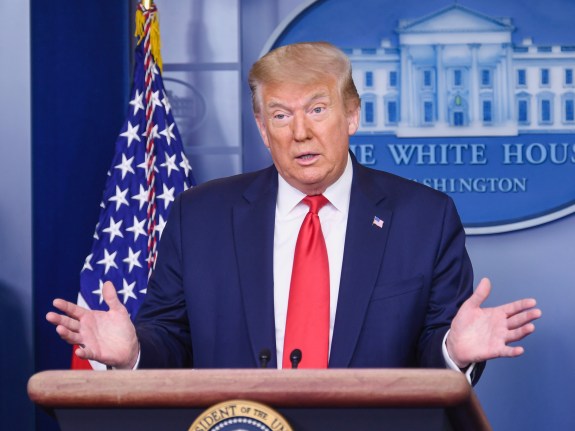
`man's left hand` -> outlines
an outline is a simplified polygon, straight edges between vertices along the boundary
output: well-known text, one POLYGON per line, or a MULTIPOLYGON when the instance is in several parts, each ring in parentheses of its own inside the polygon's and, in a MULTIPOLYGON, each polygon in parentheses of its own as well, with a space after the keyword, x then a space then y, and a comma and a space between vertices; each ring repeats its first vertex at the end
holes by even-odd
POLYGON ((536 300, 531 298, 522 299, 493 308, 480 308, 491 292, 491 282, 485 277, 478 285, 472 296, 464 302, 453 320, 446 342, 447 349, 450 357, 461 369, 465 368, 471 364, 499 357, 515 357, 521 355, 524 351, 523 347, 517 346, 510 346, 509 343, 521 340, 535 330, 533 321, 541 317, 541 310, 536 308, 536 300))

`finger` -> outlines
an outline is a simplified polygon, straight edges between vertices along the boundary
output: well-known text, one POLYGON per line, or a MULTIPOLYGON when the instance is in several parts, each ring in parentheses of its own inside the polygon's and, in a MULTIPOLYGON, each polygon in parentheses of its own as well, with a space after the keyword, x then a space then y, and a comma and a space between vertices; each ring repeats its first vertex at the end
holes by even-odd
POLYGON ((59 325, 61 321, 63 316, 57 313, 53 312, 48 312, 46 315, 46 320, 51 323, 55 325, 59 325))
POLYGON ((504 304, 499 307, 506 313, 508 317, 513 316, 526 310, 533 309, 536 305, 536 300, 532 298, 525 298, 523 299, 517 300, 510 303, 504 304))
POLYGON ((68 301, 60 299, 55 299, 53 302, 53 306, 65 314, 74 318, 78 320, 86 313, 86 309, 68 301))
POLYGON ((56 331, 62 339, 70 344, 82 344, 83 340, 80 334, 76 332, 71 331, 67 328, 65 326, 59 325, 56 327, 56 331))
POLYGON ((70 318, 70 317, 53 312, 48 312, 45 318, 51 323, 55 325, 61 325, 74 332, 79 332, 80 326, 80 322, 75 319, 70 318))
POLYGON ((506 339, 506 343, 510 343, 513 342, 518 341, 524 338, 535 331, 535 325, 531 323, 527 324, 514 330, 508 332, 506 339))
POLYGON ((490 351, 483 354, 479 354, 472 358, 472 362, 480 362, 492 359, 499 358, 504 358, 506 357, 511 358, 516 357, 522 355, 524 351, 523 347, 519 346, 514 346, 502 345, 501 347, 490 351))
POLYGON ((87 359, 85 360, 93 359, 93 352, 86 346, 82 347, 78 347, 74 352, 80 359, 87 359))
POLYGON ((491 284, 488 278, 483 278, 477 286, 474 292, 468 300, 468 304, 474 307, 480 307, 483 303, 488 297, 490 293, 491 289, 491 284))
POLYGON ((103 297, 110 310, 118 311, 124 308, 124 307, 118 298, 116 290, 112 282, 108 281, 103 284, 103 297))
POLYGON ((531 309, 514 315, 508 318, 507 323, 507 327, 511 330, 519 328, 526 324, 531 322, 541 317, 542 313, 540 309, 531 309))
POLYGON ((523 354, 524 352, 524 348, 520 346, 507 346, 501 350, 499 357, 508 357, 510 358, 519 356, 523 354))

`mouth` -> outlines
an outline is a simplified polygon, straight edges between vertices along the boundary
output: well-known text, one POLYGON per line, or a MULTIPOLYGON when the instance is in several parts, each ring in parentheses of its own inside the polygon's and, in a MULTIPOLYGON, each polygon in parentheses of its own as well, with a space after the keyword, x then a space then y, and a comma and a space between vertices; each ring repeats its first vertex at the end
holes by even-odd
POLYGON ((308 163, 314 162, 319 156, 319 154, 315 153, 306 153, 296 157, 296 161, 297 160, 301 163, 307 164, 308 163))

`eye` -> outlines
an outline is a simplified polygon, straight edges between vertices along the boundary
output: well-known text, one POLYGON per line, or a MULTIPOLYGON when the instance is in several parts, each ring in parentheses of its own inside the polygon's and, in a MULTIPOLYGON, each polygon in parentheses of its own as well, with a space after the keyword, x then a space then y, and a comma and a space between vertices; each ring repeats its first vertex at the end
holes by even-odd
POLYGON ((314 107, 312 110, 312 112, 318 114, 322 113, 325 109, 324 107, 314 107))
POLYGON ((282 120, 286 118, 286 115, 282 113, 278 113, 280 114, 275 114, 273 117, 273 118, 278 120, 282 120))

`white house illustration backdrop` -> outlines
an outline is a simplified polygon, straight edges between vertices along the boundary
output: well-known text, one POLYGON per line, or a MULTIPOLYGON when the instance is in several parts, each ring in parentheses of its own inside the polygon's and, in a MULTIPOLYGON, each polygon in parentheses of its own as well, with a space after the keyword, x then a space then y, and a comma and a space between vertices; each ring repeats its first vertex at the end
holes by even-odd
POLYGON ((482 136, 512 136, 528 133, 567 133, 573 131, 575 124, 575 46, 536 46, 531 39, 524 39, 519 46, 512 43, 513 24, 511 18, 495 18, 468 9, 456 4, 419 19, 400 21, 397 28, 399 46, 394 48, 389 40, 383 40, 380 47, 375 49, 354 48, 345 50, 352 62, 354 79, 362 100, 362 116, 359 134, 393 134, 399 137, 482 136))

